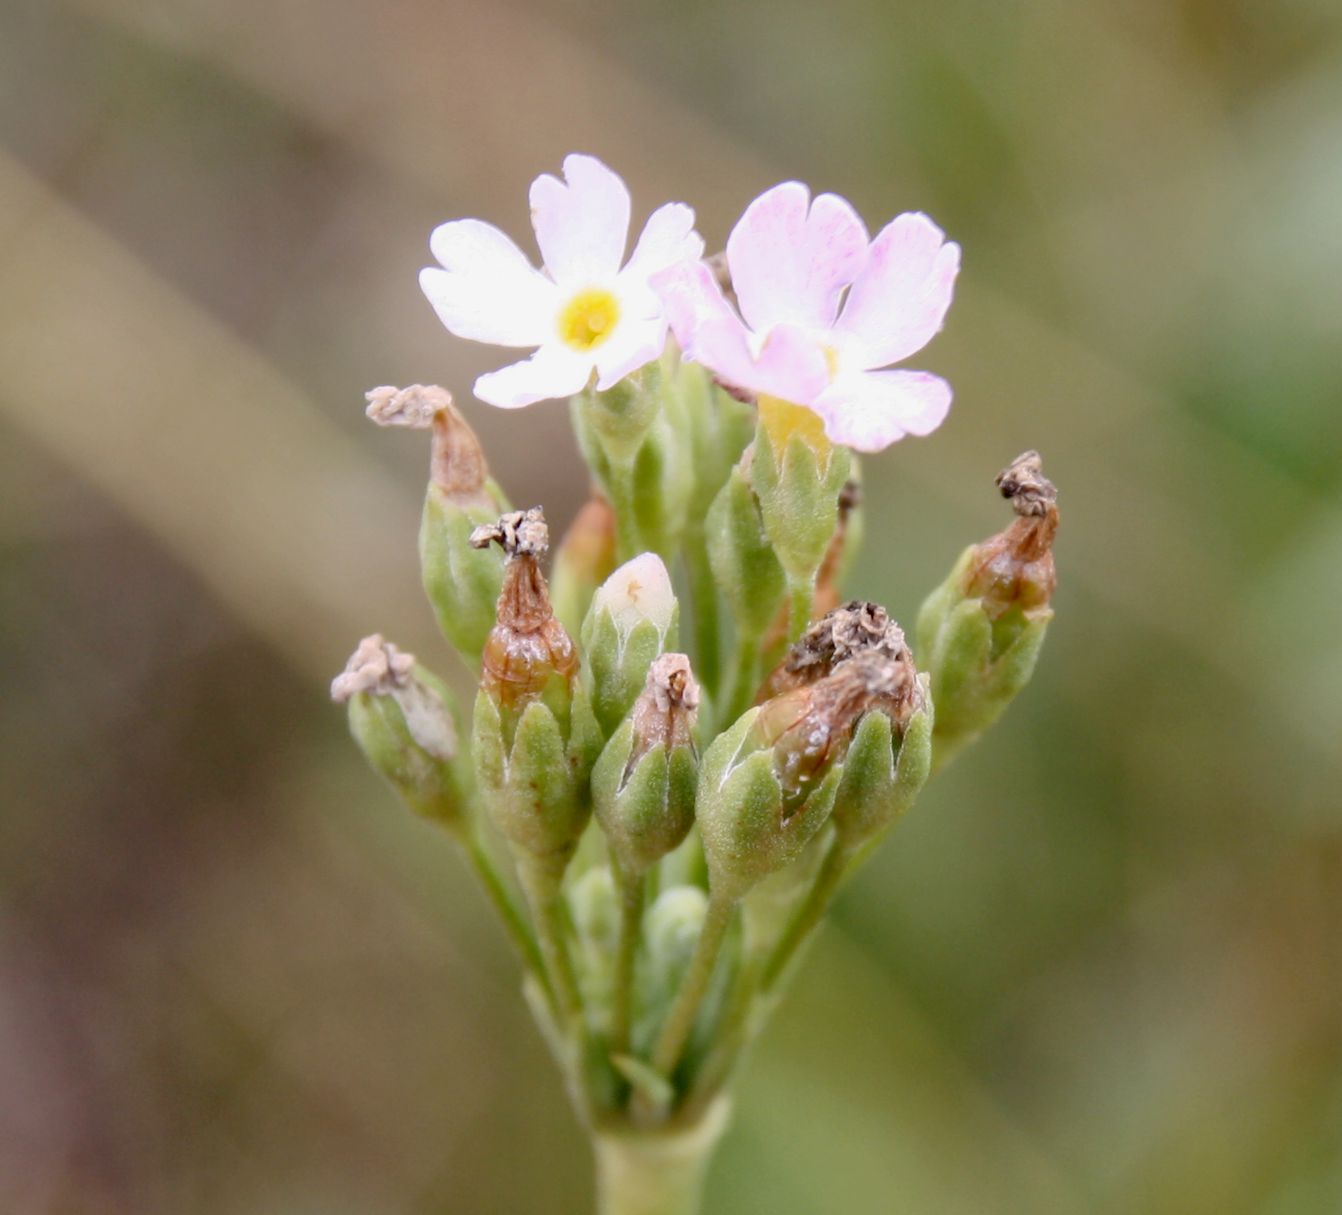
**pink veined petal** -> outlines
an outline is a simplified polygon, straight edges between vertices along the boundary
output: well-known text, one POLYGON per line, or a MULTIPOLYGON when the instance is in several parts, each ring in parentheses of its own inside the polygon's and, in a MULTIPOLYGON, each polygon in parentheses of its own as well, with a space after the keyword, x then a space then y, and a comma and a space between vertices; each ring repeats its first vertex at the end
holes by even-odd
POLYGON ((584 388, 590 379, 593 363, 589 355, 570 350, 556 342, 542 347, 530 358, 480 376, 474 384, 475 395, 482 401, 501 408, 520 408, 542 400, 570 397, 584 388))
POLYGON ((649 284, 661 298, 667 319, 679 345, 687 356, 692 358, 697 333, 701 326, 713 322, 734 327, 741 331, 741 348, 746 349, 744 325, 731 308, 724 296, 711 269, 701 261, 678 263, 652 275, 649 284))
POLYGON ((879 233, 870 246, 866 262, 853 283, 835 329, 853 338, 864 367, 877 368, 905 359, 925 346, 941 327, 950 304, 960 263, 960 246, 945 241, 944 234, 925 214, 907 213, 897 217, 879 233))
POLYGON ((598 374, 597 388, 603 392, 633 372, 660 357, 666 344, 667 324, 661 317, 646 319, 630 317, 622 319, 608 340, 593 350, 598 374))
POLYGON ((657 272, 682 262, 695 262, 702 256, 704 245, 702 237, 694 230, 695 216, 693 209, 682 203, 666 203, 653 212, 645 225, 632 254, 620 277, 645 281, 657 272))
POLYGON ((749 205, 729 236, 726 248, 734 288, 745 320, 758 333, 782 322, 823 330, 829 328, 835 320, 842 293, 861 268, 867 246, 867 232, 860 218, 845 200, 833 194, 820 194, 811 203, 807 187, 800 182, 785 182, 763 193, 749 205))
POLYGON ((546 340, 559 299, 554 284, 532 266, 523 253, 505 233, 481 220, 467 219, 444 223, 432 231, 430 249, 443 268, 425 268, 420 275, 420 286, 445 326, 458 337, 505 346, 535 346, 546 340))
POLYGON ((892 370, 871 372, 854 372, 841 375, 814 401, 812 408, 824 419, 826 432, 831 440, 859 451, 870 452, 881 450, 906 435, 925 436, 942 424, 953 400, 950 385, 940 377, 921 371, 892 370))
POLYGON ((566 288, 611 279, 619 269, 627 242, 630 217, 630 195, 621 178, 595 157, 573 153, 565 158, 563 169, 566 183, 546 173, 534 180, 530 192, 532 221, 545 266, 554 280, 566 288))

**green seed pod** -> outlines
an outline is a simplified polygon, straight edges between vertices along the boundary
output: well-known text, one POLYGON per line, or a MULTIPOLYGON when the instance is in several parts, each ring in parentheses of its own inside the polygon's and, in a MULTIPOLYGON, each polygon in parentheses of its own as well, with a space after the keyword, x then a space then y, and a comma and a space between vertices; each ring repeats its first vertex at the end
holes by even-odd
POLYGON ((585 663, 584 673, 595 714, 606 736, 613 734, 643 689, 653 660, 677 642, 679 609, 665 565, 655 553, 645 553, 617 568, 595 593, 581 634, 585 663))
POLYGON ((404 389, 381 387, 368 392, 368 416, 381 425, 432 430, 431 473, 421 520, 419 547, 423 585, 443 635, 473 670, 478 667, 480 651, 494 621, 494 604, 501 586, 503 561, 499 553, 474 549, 469 542, 471 531, 509 509, 506 499, 491 477, 479 439, 453 405, 449 392, 436 386, 413 385, 404 389))
POLYGON ((551 610, 546 583, 537 562, 549 543, 542 512, 535 508, 503 516, 496 524, 478 528, 470 540, 475 545, 499 544, 507 555, 503 587, 499 597, 496 623, 485 644, 473 726, 473 752, 481 791, 495 821, 520 860, 554 880, 564 872, 585 826, 590 807, 587 784, 590 768, 601 745, 601 735, 587 697, 577 679, 578 663, 573 643, 551 610))
POLYGON ((749 451, 732 470, 725 484, 710 505, 705 524, 709 558, 714 577, 742 636, 755 639, 762 635, 776 614, 785 592, 785 573, 763 526, 759 502, 750 483, 751 455, 749 451))
POLYGON ((351 732, 374 770, 387 779, 411 809, 456 831, 463 827, 469 807, 470 785, 468 776, 458 759, 457 733, 448 689, 442 682, 378 634, 364 639, 330 689, 334 701, 347 704, 351 732))
POLYGON ((1018 516, 1004 531, 964 551, 944 583, 927 598, 918 617, 919 646, 931 676, 931 692, 937 708, 934 736, 936 763, 940 767, 992 725, 1031 678, 1053 612, 1049 604, 1056 580, 1052 550, 1058 519, 1056 488, 1043 475, 1037 453, 1027 451, 998 476, 996 481, 1018 516))
POLYGON ((592 795, 595 814, 621 871, 632 878, 642 874, 684 840, 694 822, 698 763, 692 736, 700 693, 685 655, 672 653, 660 656, 649 669, 645 688, 629 715, 606 746, 592 772, 592 795))
POLYGON ((759 401, 759 417, 751 476, 759 501, 764 528, 792 585, 811 587, 837 527, 840 495, 849 477, 850 459, 847 449, 833 445, 825 435, 820 417, 802 407, 763 395, 759 401))

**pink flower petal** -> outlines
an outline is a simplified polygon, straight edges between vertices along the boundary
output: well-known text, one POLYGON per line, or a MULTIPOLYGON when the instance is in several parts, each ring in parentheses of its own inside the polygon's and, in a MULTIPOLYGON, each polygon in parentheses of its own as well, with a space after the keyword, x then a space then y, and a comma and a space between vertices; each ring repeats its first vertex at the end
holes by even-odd
POLYGON ((945 380, 926 372, 895 370, 851 373, 840 376, 811 406, 824 419, 826 432, 831 440, 859 451, 879 451, 906 435, 927 435, 945 420, 952 398, 951 388, 945 380))
POLYGON ((740 321, 733 316, 730 321, 717 320, 705 322, 697 333, 692 358, 715 372, 723 381, 736 387, 773 396, 807 406, 828 384, 828 368, 824 349, 811 333, 795 326, 781 325, 772 329, 757 354, 752 351, 747 332, 740 321))
POLYGON ((520 408, 542 400, 572 396, 587 385, 592 369, 592 357, 571 350, 557 343, 540 347, 530 358, 478 377, 474 386, 475 395, 482 401, 501 408, 520 408))
POLYGON ((678 263, 651 276, 650 285, 662 300, 667 318, 678 343, 687 357, 693 358, 696 334, 700 326, 710 322, 734 325, 744 333, 744 326, 728 304, 710 268, 701 261, 678 263))
POLYGON ((573 153, 565 158, 563 169, 567 184, 548 174, 539 176, 531 185, 530 198, 533 225, 546 268, 560 286, 575 287, 610 279, 619 270, 627 241, 630 218, 630 196, 621 178, 595 157, 573 153))
POLYGON ((622 319, 608 339, 594 349, 598 378, 597 388, 601 391, 608 389, 631 373, 660 357, 666 345, 667 324, 661 317, 646 319, 629 317, 622 319))
POLYGON ((466 219, 442 224, 433 231, 429 247, 444 269, 427 268, 420 273, 420 286, 445 326, 458 337, 507 346, 535 346, 545 341, 553 328, 553 317, 559 301, 555 285, 532 266, 517 245, 499 229, 480 220, 466 219))
POLYGON ((859 349, 862 366, 875 369, 904 359, 923 348, 940 329, 951 300, 960 262, 959 245, 945 242, 943 233, 925 214, 908 212, 896 218, 880 232, 871 244, 865 263, 852 285, 835 330, 852 338, 859 349))
POLYGON ((726 249, 734 287, 744 318, 757 333, 783 322, 823 330, 833 325, 842 292, 861 268, 867 245, 867 232, 860 218, 847 202, 834 194, 822 194, 809 204, 809 190, 800 182, 785 182, 765 192, 749 205, 729 236, 726 249))

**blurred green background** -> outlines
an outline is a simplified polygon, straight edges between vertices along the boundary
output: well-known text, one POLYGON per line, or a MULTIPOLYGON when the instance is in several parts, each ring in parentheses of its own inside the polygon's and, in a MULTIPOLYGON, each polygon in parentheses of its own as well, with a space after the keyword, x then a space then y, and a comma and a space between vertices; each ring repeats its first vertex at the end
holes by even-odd
POLYGON ((500 360, 443 332, 414 283, 433 224, 482 215, 529 244, 525 187, 572 149, 600 154, 632 183, 638 215, 670 197, 694 203, 711 249, 755 192, 788 176, 848 195, 875 228, 900 209, 927 209, 965 249, 965 268, 947 330, 917 362, 951 379, 958 399, 943 429, 868 460, 868 547, 853 586, 908 620, 964 544, 1005 521, 990 477, 1022 447, 1039 446, 1063 494, 1058 615, 1036 682, 997 731, 939 780, 847 894, 740 1086, 735 1123, 711 1174, 709 1212, 1308 1213, 1342 1211, 1342 13, 1334 0, 781 1, 394 0, 5 0, 0 18, 0 1210, 15 1215, 576 1213, 591 1203, 587 1150, 517 993, 505 943, 457 856, 364 771, 325 688, 360 635, 380 629, 446 672, 451 665, 418 592, 414 537, 427 454, 416 438, 369 427, 360 394, 372 384, 437 380, 458 392, 515 501, 543 501, 560 524, 577 508, 583 478, 560 405, 509 415, 470 402, 471 377, 500 360))

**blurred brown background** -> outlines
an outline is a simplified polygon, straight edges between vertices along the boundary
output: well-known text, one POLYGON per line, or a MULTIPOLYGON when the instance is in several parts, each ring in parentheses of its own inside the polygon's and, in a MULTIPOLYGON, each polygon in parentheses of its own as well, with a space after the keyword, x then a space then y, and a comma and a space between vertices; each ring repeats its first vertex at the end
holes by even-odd
POLYGON ((1059 614, 1036 682, 998 731, 942 778, 851 889, 741 1084, 735 1123, 712 1175, 709 1212, 1129 1212, 1301 1215, 1342 1210, 1342 287, 1342 14, 1333 0, 1040 0, 527 2, 279 0, 5 0, 0 23, 0 1211, 24 1214, 352 1215, 583 1211, 590 1201, 586 1148, 519 999, 502 938, 457 856, 365 773, 324 690, 358 636, 378 628, 448 671, 417 584, 413 539, 427 454, 414 436, 376 431, 361 416, 361 392, 372 384, 438 380, 458 391, 513 496, 570 516, 582 481, 562 406, 506 415, 469 402, 470 378, 500 360, 443 332, 414 284, 436 221, 482 215, 528 242, 526 184, 572 149, 598 153, 630 180, 639 216, 670 197, 693 203, 712 248, 758 189, 788 176, 850 196, 874 228, 898 210, 925 208, 964 246, 966 267, 947 329, 919 362, 953 380, 958 402, 942 431, 868 460, 868 548, 854 585, 907 620, 962 546, 1003 521, 990 476, 1023 446, 1040 446, 1064 495, 1059 614))

